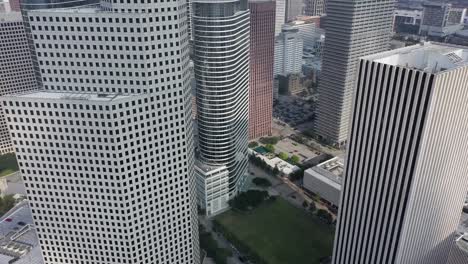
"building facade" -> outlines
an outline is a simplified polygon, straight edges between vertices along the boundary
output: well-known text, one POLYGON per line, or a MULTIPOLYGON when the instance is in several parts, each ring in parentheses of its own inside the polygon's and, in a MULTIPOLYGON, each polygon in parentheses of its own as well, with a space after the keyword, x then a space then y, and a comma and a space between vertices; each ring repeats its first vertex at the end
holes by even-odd
POLYGON ((453 234, 457 229, 468 186, 467 138, 468 124, 467 110, 468 92, 468 49, 462 47, 425 43, 365 57, 359 61, 350 133, 343 189, 334 246, 333 263, 392 263, 433 264, 446 263, 453 241, 453 234))
POLYGON ((342 181, 344 168, 344 164, 342 159, 335 157, 317 165, 304 171, 303 186, 307 191, 319 196, 321 200, 322 199, 328 201, 332 205, 339 208, 340 199, 341 195, 342 181))
MULTIPOLYGON (((8 13, 0 13, 0 65, 0 97, 9 94, 19 93, 37 88, 32 62, 25 30, 20 12, 10 12, 8 13)), ((0 155, 14 151, 9 132, 1 106, 0 107, 0 155)))
POLYGON ((464 28, 463 21, 466 12, 466 8, 458 8, 452 7, 452 5, 448 3, 426 2, 422 5, 424 6, 421 25, 419 30, 419 34, 425 36, 439 37, 442 38, 452 34, 464 28))
POLYGON ((196 187, 199 207, 204 210, 207 217, 211 217, 224 211, 229 208, 229 172, 226 166, 210 166, 196 161, 195 169, 196 173, 196 187))
POLYGON ((303 0, 286 0, 286 22, 292 21, 296 19, 297 16, 302 15, 303 11, 303 0))
POLYGON ((364 0, 349 1, 345 0, 328 0, 327 5, 327 14, 325 25, 326 30, 321 77, 318 88, 319 98, 317 109, 315 129, 317 134, 326 142, 333 145, 341 145, 346 141, 348 130, 348 125, 357 64, 360 57, 388 50, 392 27, 392 21, 394 6, 394 0, 375 1, 370 3, 364 0))
POLYGON ((286 4, 287 0, 275 0, 276 4, 275 21, 275 36, 279 35, 280 34, 282 30, 282 26, 285 24, 286 20, 286 4))
POLYGON ((276 37, 274 47, 274 75, 281 75, 286 76, 290 74, 300 74, 302 70, 303 41, 299 33, 299 29, 289 27, 287 24, 283 29, 280 35, 276 37))
POLYGON ((324 13, 325 15, 325 0, 305 0, 304 3, 304 15, 311 16, 322 16, 324 13))
POLYGON ((275 22, 275 1, 251 0, 249 3, 250 17, 251 21, 250 28, 250 75, 249 98, 249 139, 254 139, 264 136, 271 135, 272 118, 273 104, 273 74, 274 54, 275 30, 274 26, 275 22))
POLYGON ((107 0, 98 5, 82 8, 40 9, 27 13, 44 91, 5 97, 4 107, 30 203, 45 264, 67 263, 74 264, 83 263, 96 264, 199 263, 198 226, 196 203, 192 130, 188 35, 185 0, 167 2, 147 1, 138 4, 133 1, 107 0))
POLYGON ((198 144, 200 162, 215 166, 225 165, 229 171, 229 187, 231 196, 236 195, 242 186, 247 169, 248 158, 247 154, 248 144, 248 102, 250 65, 250 14, 246 1, 232 0, 194 0, 192 4, 193 40, 193 58, 195 66, 195 73, 197 96, 198 144))

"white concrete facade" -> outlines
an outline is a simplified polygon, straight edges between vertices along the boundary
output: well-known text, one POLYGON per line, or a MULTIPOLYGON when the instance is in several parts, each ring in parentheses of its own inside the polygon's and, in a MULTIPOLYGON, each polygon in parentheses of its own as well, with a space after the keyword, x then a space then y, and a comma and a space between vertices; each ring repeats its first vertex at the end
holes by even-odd
POLYGON ((341 190, 344 164, 342 159, 336 157, 319 164, 312 168, 308 169, 304 172, 303 187, 309 191, 319 195, 323 199, 329 202, 335 206, 339 206, 341 194, 341 190))
POLYGON ((280 35, 276 37, 275 41, 274 64, 274 76, 279 75, 286 76, 290 74, 301 74, 302 70, 303 41, 302 37, 301 37, 297 28, 292 28, 288 26, 284 26, 282 31, 280 35))
POLYGON ((72 264, 146 264, 150 263, 173 264, 199 264, 199 255, 192 130, 188 37, 185 0, 161 2, 157 1, 107 0, 100 6, 82 8, 38 10, 28 12, 34 45, 45 91, 22 94, 5 98, 6 115, 30 202, 45 264, 67 263, 72 264))
POLYGON ((468 186, 468 115, 468 49, 458 46, 425 43, 365 57, 359 63, 344 181, 335 242, 333 263, 358 263, 435 264, 446 263, 453 241, 453 234, 457 229, 468 186))
POLYGON ((276 0, 276 4, 275 23, 275 36, 279 35, 281 33, 283 25, 285 24, 286 20, 286 4, 287 0, 276 0))
POLYGON ((196 178, 196 185, 198 201, 199 206, 206 211, 206 216, 211 217, 224 211, 229 208, 229 172, 226 166, 208 166, 198 162, 195 163, 196 178))

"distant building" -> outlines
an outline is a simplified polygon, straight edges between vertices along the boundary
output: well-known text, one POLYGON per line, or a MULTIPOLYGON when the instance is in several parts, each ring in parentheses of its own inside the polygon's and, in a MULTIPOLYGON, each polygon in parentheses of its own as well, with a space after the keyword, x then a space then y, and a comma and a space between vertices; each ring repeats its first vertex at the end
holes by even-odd
POLYGON ((276 0, 275 23, 275 36, 279 35, 281 33, 283 25, 286 23, 286 4, 287 0, 276 0))
POLYGON ((195 164, 196 186, 198 205, 205 210, 207 216, 213 216, 229 208, 228 202, 229 200, 229 172, 226 166, 210 166, 197 161, 195 164))
MULTIPOLYGON (((10 12, 8 13, 0 13, 0 81, 0 96, 11 94, 19 93, 31 90, 38 89, 34 72, 31 55, 21 13, 17 12, 10 12)), ((2 106, 0 104, 0 154, 3 154, 15 151, 11 141, 2 106)))
POLYGON ((275 1, 271 0, 249 0, 250 20, 250 75, 249 98, 249 139, 254 139, 271 134, 272 119, 273 105, 272 107, 273 97, 273 78, 274 58, 275 30, 274 26, 275 18, 275 1))
POLYGON ((350 118, 351 105, 356 75, 356 66, 360 57, 388 50, 392 29, 392 23, 394 8, 394 0, 371 1, 363 0, 326 0, 326 16, 324 28, 326 28, 321 76, 318 88, 319 99, 316 108, 315 131, 319 138, 326 143, 337 146, 343 146, 348 136, 348 125, 350 118))
POLYGON ((303 185, 304 188, 309 191, 320 196, 323 199, 327 201, 331 204, 338 207, 340 202, 340 197, 343 173, 344 166, 343 161, 341 158, 336 157, 321 163, 314 167, 308 169, 304 172, 303 185))
POLYGON ((319 28, 318 24, 321 19, 314 19, 318 17, 299 16, 296 20, 290 22, 282 27, 288 29, 298 29, 298 32, 301 37, 303 41, 303 49, 313 49, 317 42, 320 41, 321 37, 324 33, 323 29, 319 28))
POLYGON ((419 34, 420 27, 423 13, 422 10, 415 10, 397 9, 394 13, 394 23, 393 28, 394 32, 399 33, 415 34, 419 34))
POLYGON ((325 14, 325 0, 305 0, 304 3, 305 3, 304 10, 304 14, 308 16, 323 16, 321 15, 325 14))
POLYGON ((21 10, 20 5, 20 0, 9 0, 9 4, 10 4, 11 11, 18 12, 22 11, 21 10))
POLYGON ((296 17, 302 14, 303 6, 303 0, 287 0, 286 3, 286 22, 292 21, 296 19, 296 17))
POLYGON ((454 241, 453 234, 458 226, 468 187, 468 114, 468 48, 453 45, 425 43, 363 57, 358 64, 355 96, 353 106, 350 136, 347 147, 347 161, 337 225, 333 258, 333 264, 363 263, 432 264, 445 264, 454 241))
POLYGON ((290 28, 286 26, 283 29, 280 35, 276 37, 275 43, 274 60, 274 75, 278 75, 278 74, 286 76, 290 74, 300 74, 302 69, 303 40, 302 39, 297 28, 290 28))
POLYGON ((277 75, 279 94, 286 95, 298 95, 305 91, 301 81, 301 75, 299 74, 290 74, 286 76, 282 75, 277 75))
POLYGON ((422 22, 420 28, 419 34, 425 36, 437 37, 442 38, 455 33, 458 31, 463 29, 463 19, 466 13, 466 9, 462 8, 454 8, 451 4, 447 3, 431 2, 425 2, 423 5, 424 9, 423 13, 422 22))

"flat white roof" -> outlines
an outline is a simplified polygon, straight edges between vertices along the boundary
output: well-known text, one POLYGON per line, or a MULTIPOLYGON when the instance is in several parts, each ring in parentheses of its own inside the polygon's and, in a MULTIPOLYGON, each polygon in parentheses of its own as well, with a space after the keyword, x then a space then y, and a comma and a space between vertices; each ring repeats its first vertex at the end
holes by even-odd
POLYGON ((9 96, 5 96, 6 98, 11 97, 19 98, 38 99, 54 99, 67 100, 88 101, 111 101, 131 97, 131 95, 125 95, 114 93, 86 93, 82 92, 78 93, 77 92, 53 91, 31 91, 25 93, 17 94, 9 96))
POLYGON ((386 64, 411 68, 431 73, 436 73, 454 69, 459 67, 468 66, 468 47, 459 46, 442 43, 437 43, 425 42, 425 43, 397 49, 364 57, 362 58, 364 59, 386 64))

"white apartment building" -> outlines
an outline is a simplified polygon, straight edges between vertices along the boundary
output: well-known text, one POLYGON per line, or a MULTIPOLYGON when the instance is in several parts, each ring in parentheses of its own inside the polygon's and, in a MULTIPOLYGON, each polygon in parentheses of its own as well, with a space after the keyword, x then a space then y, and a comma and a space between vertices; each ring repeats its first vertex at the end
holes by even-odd
POLYGON ((210 217, 220 213, 229 208, 229 172, 226 166, 210 166, 197 161, 195 165, 196 182, 196 186, 198 201, 198 205, 205 210, 206 216, 210 217))
POLYGON ((275 41, 274 64, 274 75, 281 75, 286 76, 290 74, 300 74, 302 70, 303 40, 299 33, 299 29, 295 28, 292 28, 288 26, 284 26, 282 31, 279 36, 276 37, 275 41))
MULTIPOLYGON (((30 90, 37 89, 32 62, 25 30, 21 14, 17 12, 0 13, 0 96, 17 93, 30 90)), ((13 151, 13 146, 11 142, 9 133, 1 105, 0 106, 0 154, 8 153, 13 151)))
POLYGON ((403 48, 364 57, 359 61, 350 133, 340 208, 336 232, 333 263, 358 263, 435 264, 446 263, 451 248, 454 243, 453 235, 458 226, 468 187, 468 84, 468 51, 466 47, 428 43, 403 48))
POLYGON ((80 8, 37 10, 27 12, 43 84, 46 90, 7 97, 4 103, 7 119, 23 176, 45 264, 69 263, 74 264, 146 264, 150 263, 175 264, 199 264, 198 227, 196 207, 191 108, 191 97, 188 49, 188 34, 185 0, 163 2, 152 0, 136 3, 132 0, 105 0, 99 5, 80 8))
POLYGON ((275 21, 275 36, 279 35, 281 33, 283 25, 285 24, 286 20, 286 4, 287 0, 276 0, 276 4, 275 21))

